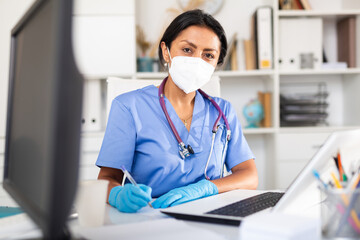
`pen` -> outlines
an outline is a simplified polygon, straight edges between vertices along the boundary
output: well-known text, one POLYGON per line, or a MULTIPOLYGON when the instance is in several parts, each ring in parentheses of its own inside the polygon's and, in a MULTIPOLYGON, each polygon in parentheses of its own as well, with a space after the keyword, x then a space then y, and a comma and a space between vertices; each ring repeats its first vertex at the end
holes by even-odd
MULTIPOLYGON (((128 178, 131 183, 135 186, 138 186, 136 182, 131 175, 126 169, 124 166, 121 166, 121 170, 122 170, 126 178, 128 178)), ((148 205, 152 208, 153 208, 150 202, 148 202, 148 205)))
POLYGON ((327 184, 321 179, 318 171, 314 169, 313 172, 313 174, 318 181, 323 185, 326 190, 327 188, 327 184))
POLYGON ((342 164, 340 152, 338 152, 337 155, 338 162, 339 168, 340 177, 341 181, 345 181, 346 183, 347 179, 347 174, 346 176, 345 171, 342 164))

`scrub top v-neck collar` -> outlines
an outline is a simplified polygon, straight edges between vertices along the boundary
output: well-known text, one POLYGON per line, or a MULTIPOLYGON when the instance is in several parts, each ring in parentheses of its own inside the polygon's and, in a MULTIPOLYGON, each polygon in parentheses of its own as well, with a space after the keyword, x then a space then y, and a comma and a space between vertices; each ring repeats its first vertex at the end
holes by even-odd
MULTIPOLYGON (((205 101, 201 94, 196 90, 192 121, 191 122, 190 131, 188 131, 181 119, 180 119, 171 103, 165 95, 164 97, 166 108, 170 117, 173 122, 178 133, 186 145, 190 144, 195 152, 202 152, 201 141, 204 129, 205 120, 206 116, 205 105, 205 101)), ((168 121, 167 121, 165 116, 161 110, 164 119, 167 125, 169 125, 168 121)), ((158 88, 154 87, 156 93, 157 95, 158 88)), ((159 108, 161 109, 160 103, 159 108)), ((174 137, 175 141, 177 139, 174 137)))

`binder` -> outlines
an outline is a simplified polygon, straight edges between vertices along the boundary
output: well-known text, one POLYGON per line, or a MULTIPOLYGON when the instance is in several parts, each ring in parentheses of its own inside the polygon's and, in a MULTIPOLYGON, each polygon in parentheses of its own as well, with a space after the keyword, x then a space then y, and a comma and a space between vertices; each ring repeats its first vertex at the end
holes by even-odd
POLYGON ((346 62, 349 68, 355 68, 356 66, 356 17, 348 17, 337 22, 337 26, 338 48, 338 61, 341 62, 346 62))
POLYGON ((269 69, 273 68, 273 43, 272 12, 272 8, 265 6, 257 9, 254 15, 255 33, 256 65, 258 69, 269 69))
POLYGON ((101 81, 97 80, 87 80, 84 82, 83 105, 82 132, 95 131, 101 131, 101 103, 102 102, 101 95, 101 81))
POLYGON ((313 54, 313 60, 314 58, 313 67, 315 69, 321 69, 322 64, 323 42, 322 44, 323 36, 323 23, 322 18, 281 18, 279 21, 279 68, 282 70, 296 70, 300 69, 300 65, 301 61, 300 54, 313 54))

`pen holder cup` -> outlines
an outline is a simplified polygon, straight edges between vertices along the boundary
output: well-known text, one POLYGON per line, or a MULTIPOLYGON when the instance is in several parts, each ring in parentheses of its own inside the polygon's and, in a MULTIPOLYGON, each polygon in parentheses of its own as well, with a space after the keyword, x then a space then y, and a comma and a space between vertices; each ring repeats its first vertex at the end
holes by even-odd
POLYGON ((352 190, 340 189, 325 189, 321 191, 322 196, 321 210, 321 214, 322 236, 326 239, 360 239, 360 188, 352 190))

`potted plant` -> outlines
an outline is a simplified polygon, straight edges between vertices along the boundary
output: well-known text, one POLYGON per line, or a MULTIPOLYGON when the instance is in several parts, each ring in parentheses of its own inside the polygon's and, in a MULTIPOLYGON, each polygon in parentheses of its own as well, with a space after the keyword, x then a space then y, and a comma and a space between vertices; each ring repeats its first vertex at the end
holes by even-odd
POLYGON ((140 49, 140 54, 138 58, 137 59, 137 71, 140 72, 152 72, 153 70, 153 59, 148 56, 146 51, 150 48, 151 44, 150 42, 146 40, 146 38, 145 34, 143 30, 140 26, 136 25, 136 40, 137 44, 140 49))

